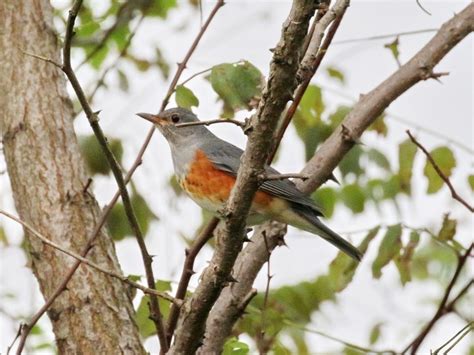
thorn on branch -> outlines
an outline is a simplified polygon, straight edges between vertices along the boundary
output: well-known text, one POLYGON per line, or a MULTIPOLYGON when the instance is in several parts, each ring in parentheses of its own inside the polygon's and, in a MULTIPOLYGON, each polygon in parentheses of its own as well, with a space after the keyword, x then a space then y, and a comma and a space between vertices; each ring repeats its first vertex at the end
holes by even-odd
POLYGON ((343 124, 341 124, 341 131, 342 139, 346 142, 353 144, 364 144, 360 141, 359 137, 355 136, 353 132, 346 126, 343 124))

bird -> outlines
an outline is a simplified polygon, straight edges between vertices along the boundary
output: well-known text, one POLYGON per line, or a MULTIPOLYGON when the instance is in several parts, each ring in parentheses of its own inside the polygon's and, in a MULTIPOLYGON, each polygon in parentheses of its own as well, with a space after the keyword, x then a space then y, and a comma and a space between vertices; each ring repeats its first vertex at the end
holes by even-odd
MULTIPOLYGON (((218 217, 230 196, 230 192, 235 183, 243 150, 232 144, 219 138, 203 125, 199 125, 200 120, 191 110, 178 107, 165 110, 158 114, 142 113, 137 113, 138 116, 153 123, 165 138, 170 147, 175 174, 179 184, 186 193, 202 208, 209 211, 218 217)), ((290 179, 277 179, 267 180, 260 184, 252 202, 247 222, 248 226, 262 223, 267 220, 275 220, 317 235, 332 244, 357 261, 361 260, 362 254, 358 249, 324 224, 320 219, 323 215, 322 211, 309 196, 301 192, 290 179)), ((265 174, 274 176, 281 175, 278 171, 267 164, 264 168, 265 174)))

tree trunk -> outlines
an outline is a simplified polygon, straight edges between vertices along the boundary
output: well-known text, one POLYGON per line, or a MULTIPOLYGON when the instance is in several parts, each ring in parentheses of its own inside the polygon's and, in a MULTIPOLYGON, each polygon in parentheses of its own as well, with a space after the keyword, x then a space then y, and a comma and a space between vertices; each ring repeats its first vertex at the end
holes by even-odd
MULTIPOLYGON (((16 207, 21 218, 51 240, 73 251, 80 252, 91 233, 100 213, 99 206, 91 193, 82 191, 88 179, 73 128, 73 115, 72 106, 67 94, 65 77, 59 69, 53 65, 27 55, 23 52, 33 53, 60 62, 60 44, 53 28, 52 8, 48 0, 0 0, 0 131, 3 137, 4 152, 16 207)), ((94 270, 82 265, 68 284, 68 289, 61 294, 48 311, 56 338, 59 353, 76 354, 97 354, 144 353, 135 322, 133 306, 122 283, 94 270)), ((74 261, 72 258, 45 245, 39 240, 25 232, 28 241, 33 270, 45 299, 50 296, 74 261)), ((120 270, 113 243, 103 230, 89 256, 93 261, 110 270, 120 270)))

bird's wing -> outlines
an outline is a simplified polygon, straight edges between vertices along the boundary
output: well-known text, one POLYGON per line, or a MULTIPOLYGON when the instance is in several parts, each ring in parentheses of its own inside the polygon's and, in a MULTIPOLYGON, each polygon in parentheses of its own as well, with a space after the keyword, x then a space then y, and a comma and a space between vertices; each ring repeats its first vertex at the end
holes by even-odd
MULTIPOLYGON (((243 151, 239 148, 231 144, 224 141, 218 143, 214 142, 205 147, 203 147, 208 155, 208 157, 217 168, 234 176, 236 176, 240 165, 240 161, 243 151)), ((284 199, 290 202, 308 207, 316 213, 316 215, 322 215, 321 208, 316 205, 312 199, 297 189, 293 182, 287 179, 282 180, 275 180, 265 181, 260 187, 261 190, 270 194, 284 199)), ((265 173, 269 175, 276 175, 281 173, 269 166, 265 166, 265 173)))

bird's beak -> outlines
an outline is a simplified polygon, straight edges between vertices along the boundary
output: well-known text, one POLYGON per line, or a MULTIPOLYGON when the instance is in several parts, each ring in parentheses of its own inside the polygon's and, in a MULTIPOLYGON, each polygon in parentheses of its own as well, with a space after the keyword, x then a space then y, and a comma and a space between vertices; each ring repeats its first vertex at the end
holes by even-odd
POLYGON ((159 117, 159 116, 147 113, 137 113, 136 115, 147 120, 148 121, 155 124, 161 125, 161 121, 162 121, 159 117))

